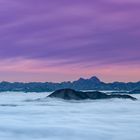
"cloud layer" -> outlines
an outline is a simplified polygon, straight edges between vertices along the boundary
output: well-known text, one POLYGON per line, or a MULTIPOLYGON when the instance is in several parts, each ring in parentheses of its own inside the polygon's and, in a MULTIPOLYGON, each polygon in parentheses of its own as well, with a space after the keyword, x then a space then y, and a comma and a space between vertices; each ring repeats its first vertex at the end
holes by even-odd
MULTIPOLYGON (((115 67, 128 67, 133 76, 133 70, 140 70, 140 38, 139 40, 140 32, 140 20, 139 16, 140 12, 140 1, 138 0, 88 0, 73 0, 69 1, 63 0, 35 0, 0 0, 0 61, 13 61, 10 63, 17 62, 15 65, 19 71, 22 67, 17 63, 30 61, 34 62, 29 66, 31 67, 35 62, 37 66, 31 68, 38 70, 38 65, 47 72, 46 69, 49 69, 53 71, 53 69, 61 69, 65 73, 69 67, 76 69, 83 69, 83 73, 81 70, 81 75, 89 76, 91 74, 97 73, 95 69, 115 69, 115 67), (85 66, 89 71, 84 72, 85 66)), ((107 79, 103 72, 98 75, 107 79)), ((70 74, 63 79, 72 79, 70 74)), ((28 66, 21 70, 25 71, 28 70, 28 66)), ((10 73, 13 70, 11 66, 11 70, 7 69, 10 73)), ((138 80, 129 77, 130 80, 138 80)), ((51 78, 55 81, 59 79, 51 78)), ((8 65, 8 62, 3 64, 8 65)))

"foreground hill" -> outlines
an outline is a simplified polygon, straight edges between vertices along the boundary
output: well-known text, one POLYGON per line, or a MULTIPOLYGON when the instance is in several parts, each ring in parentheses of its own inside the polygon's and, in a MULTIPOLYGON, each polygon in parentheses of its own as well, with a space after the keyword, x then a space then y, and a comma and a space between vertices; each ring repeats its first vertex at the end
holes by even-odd
POLYGON ((54 98, 58 98, 66 100, 84 100, 89 99, 93 100, 102 99, 108 99, 117 98, 126 99, 137 100, 137 99, 129 95, 113 94, 108 94, 96 91, 92 92, 87 92, 77 91, 70 89, 60 89, 62 90, 58 90, 54 92, 50 95, 47 97, 54 98))
POLYGON ((133 82, 125 83, 121 82, 107 83, 101 81, 96 77, 94 76, 89 79, 85 79, 81 78, 79 80, 71 82, 67 81, 69 82, 55 83, 47 82, 43 82, 45 83, 39 82, 24 83, 18 82, 13 83, 7 82, 1 82, 0 85, 0 92, 7 91, 14 91, 31 92, 43 92, 54 91, 60 89, 69 88, 77 90, 118 90, 131 91, 135 90, 140 89, 140 82, 131 83, 133 82))

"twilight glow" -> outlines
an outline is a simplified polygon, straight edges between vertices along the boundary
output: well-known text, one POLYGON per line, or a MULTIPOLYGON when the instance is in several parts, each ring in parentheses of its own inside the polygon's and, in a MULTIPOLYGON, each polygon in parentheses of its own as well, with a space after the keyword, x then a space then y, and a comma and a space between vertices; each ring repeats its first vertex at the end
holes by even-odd
POLYGON ((4 80, 13 81, 56 81, 73 80, 82 77, 89 77, 95 75, 107 82, 116 80, 121 81, 140 81, 140 4, 140 0, 65 0, 0 0, 0 81, 4 80))

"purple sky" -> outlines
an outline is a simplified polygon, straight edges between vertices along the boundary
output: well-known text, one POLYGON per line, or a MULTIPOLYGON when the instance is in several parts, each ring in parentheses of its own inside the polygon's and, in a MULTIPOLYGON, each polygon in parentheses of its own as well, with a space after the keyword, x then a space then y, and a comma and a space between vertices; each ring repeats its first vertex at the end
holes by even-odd
POLYGON ((136 81, 140 80, 140 0, 0 0, 0 75, 0 81, 4 80, 13 81, 54 81, 73 80, 82 77, 89 77, 94 75, 98 76, 103 80, 108 82, 116 80, 123 81, 136 81))

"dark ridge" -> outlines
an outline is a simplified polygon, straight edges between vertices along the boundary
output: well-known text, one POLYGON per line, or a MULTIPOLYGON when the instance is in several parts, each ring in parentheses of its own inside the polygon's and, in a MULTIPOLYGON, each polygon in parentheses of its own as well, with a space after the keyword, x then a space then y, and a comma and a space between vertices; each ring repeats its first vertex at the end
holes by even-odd
POLYGON ((117 98, 126 99, 137 100, 137 99, 129 95, 113 94, 108 95, 110 94, 108 94, 96 91, 92 92, 88 92, 76 91, 72 89, 60 89, 62 90, 58 90, 54 92, 50 95, 47 97, 54 98, 58 98, 66 100, 84 100, 89 99, 93 100, 102 99, 108 99, 117 98))

